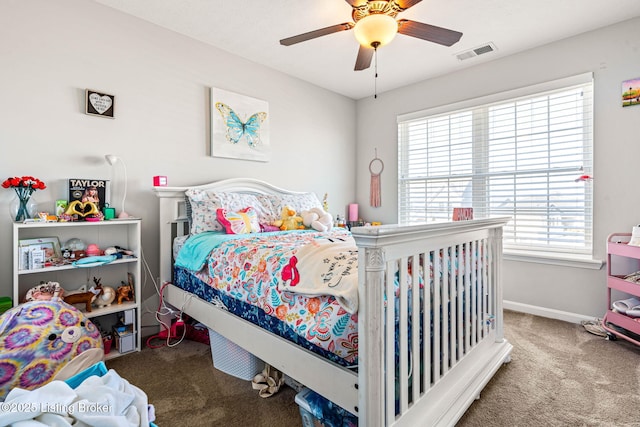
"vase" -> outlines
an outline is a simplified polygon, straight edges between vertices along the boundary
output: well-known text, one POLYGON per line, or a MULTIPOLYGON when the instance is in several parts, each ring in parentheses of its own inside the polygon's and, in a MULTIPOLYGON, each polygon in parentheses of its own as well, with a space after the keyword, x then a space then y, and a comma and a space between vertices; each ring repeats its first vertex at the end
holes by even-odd
POLYGON ((32 196, 25 197, 21 197, 16 194, 10 203, 9 210, 12 220, 16 222, 22 222, 26 219, 34 218, 37 214, 37 203, 34 201, 32 196))

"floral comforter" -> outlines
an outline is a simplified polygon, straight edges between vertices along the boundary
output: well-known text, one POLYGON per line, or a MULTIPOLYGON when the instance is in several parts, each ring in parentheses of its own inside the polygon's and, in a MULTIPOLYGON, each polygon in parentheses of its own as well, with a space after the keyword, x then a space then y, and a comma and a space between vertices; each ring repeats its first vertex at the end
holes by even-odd
MULTIPOLYGON (((351 238, 350 233, 343 229, 335 229, 321 234, 312 230, 238 235, 229 235, 218 233, 202 233, 189 238, 176 258, 176 266, 193 272, 202 281, 222 295, 258 308, 268 317, 275 317, 285 324, 301 338, 331 354, 335 355, 348 365, 355 365, 357 361, 357 313, 350 313, 331 295, 307 296, 281 289, 291 289, 293 259, 302 247, 334 240, 340 243, 351 238)), ((300 278, 304 281, 304 271, 299 271, 300 278)), ((318 263, 328 262, 319 258, 318 263)))

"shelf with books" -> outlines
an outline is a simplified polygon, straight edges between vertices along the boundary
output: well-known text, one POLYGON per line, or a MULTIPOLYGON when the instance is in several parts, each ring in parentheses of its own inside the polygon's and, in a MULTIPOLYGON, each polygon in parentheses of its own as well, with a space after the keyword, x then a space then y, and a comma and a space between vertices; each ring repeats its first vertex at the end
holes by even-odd
MULTIPOLYGON (((109 306, 99 307, 92 306, 90 312, 81 304, 73 305, 82 311, 90 319, 105 326, 110 331, 113 324, 116 324, 123 313, 131 313, 135 320, 132 324, 133 334, 128 340, 127 352, 142 349, 139 330, 141 311, 140 305, 141 255, 141 219, 128 219, 127 220, 88 222, 34 222, 13 224, 13 306, 23 302, 28 291, 43 282, 58 282, 67 295, 81 289, 89 289, 97 278, 102 285, 116 289, 120 286, 133 285, 132 301, 113 301, 109 306), (73 265, 70 259, 64 261, 58 258, 60 252, 64 257, 65 247, 72 241, 81 241, 87 246, 94 245, 102 250, 112 247, 126 250, 126 254, 120 254, 121 258, 110 260, 106 263, 92 263, 81 267, 73 265), (20 249, 33 246, 37 249, 42 245, 49 251, 45 258, 52 256, 56 260, 47 260, 48 265, 42 264, 41 268, 20 268, 25 266, 20 249)), ((124 353, 113 347, 108 357, 116 357, 124 353)))

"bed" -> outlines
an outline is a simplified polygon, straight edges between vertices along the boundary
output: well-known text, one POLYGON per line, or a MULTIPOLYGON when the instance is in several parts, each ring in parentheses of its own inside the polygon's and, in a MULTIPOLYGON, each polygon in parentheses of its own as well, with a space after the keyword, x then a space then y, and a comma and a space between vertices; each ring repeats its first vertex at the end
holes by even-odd
MULTIPOLYGON (((509 218, 498 218, 409 226, 354 227, 351 231, 333 230, 340 237, 346 235, 353 239, 357 264, 355 275, 357 308, 347 316, 352 326, 344 322, 324 328, 333 330, 355 328, 348 341, 356 350, 335 357, 335 345, 322 348, 312 343, 306 346, 278 331, 268 331, 253 318, 245 320, 216 298, 196 294, 193 287, 208 290, 215 281, 174 263, 182 255, 174 249, 174 241, 187 242, 209 226, 212 219, 199 216, 214 194, 217 206, 232 210, 248 204, 270 203, 269 208, 257 207, 265 222, 277 215, 282 205, 291 205, 299 211, 319 202, 314 194, 285 190, 258 180, 237 178, 189 187, 154 187, 160 207, 160 279, 167 284, 163 292, 164 300, 290 377, 357 416, 362 426, 450 426, 457 422, 499 368, 510 360, 511 344, 503 337, 502 290, 501 284, 502 228, 509 218)), ((312 296, 291 296, 284 291, 289 302, 296 298, 321 298, 312 296)), ((215 260, 209 260, 203 270, 214 270, 215 260)), ((277 316, 267 316, 269 322, 277 322, 277 316)), ((314 232, 306 231, 305 239, 311 239, 314 232)), ((324 303, 336 304, 331 295, 324 303)))

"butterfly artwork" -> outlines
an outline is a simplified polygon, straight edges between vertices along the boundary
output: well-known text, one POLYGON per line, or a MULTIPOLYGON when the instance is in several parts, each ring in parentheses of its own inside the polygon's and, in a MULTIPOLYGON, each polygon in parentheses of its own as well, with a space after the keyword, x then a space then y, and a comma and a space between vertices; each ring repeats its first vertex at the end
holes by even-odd
POLYGON ((260 161, 269 161, 271 149, 269 139, 269 121, 268 103, 262 100, 220 89, 211 88, 211 156, 260 161))
POLYGON ((242 121, 231 107, 221 102, 216 102, 215 107, 220 113, 224 120, 227 128, 226 133, 226 138, 228 142, 236 144, 244 138, 249 146, 253 148, 261 143, 260 136, 260 127, 267 117, 267 113, 263 112, 259 112, 252 114, 246 122, 242 121))

